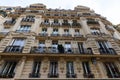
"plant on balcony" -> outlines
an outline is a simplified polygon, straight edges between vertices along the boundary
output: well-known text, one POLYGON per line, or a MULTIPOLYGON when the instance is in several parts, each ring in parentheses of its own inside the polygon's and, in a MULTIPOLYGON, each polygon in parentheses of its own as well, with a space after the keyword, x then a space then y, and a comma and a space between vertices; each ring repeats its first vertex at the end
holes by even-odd
POLYGON ((64 48, 61 44, 60 45, 59 44, 57 48, 59 52, 60 53, 64 53, 64 48))

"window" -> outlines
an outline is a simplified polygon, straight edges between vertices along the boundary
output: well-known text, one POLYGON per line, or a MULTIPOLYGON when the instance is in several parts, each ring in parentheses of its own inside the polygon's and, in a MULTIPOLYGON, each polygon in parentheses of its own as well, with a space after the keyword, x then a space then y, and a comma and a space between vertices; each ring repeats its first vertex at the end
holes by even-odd
POLYGON ((120 73, 118 69, 114 63, 110 62, 106 62, 105 63, 104 62, 105 68, 107 72, 107 76, 110 78, 120 78, 120 73))
POLYGON ((19 30, 16 31, 18 32, 30 32, 31 26, 29 25, 21 25, 19 29, 19 30))
POLYGON ((9 47, 8 45, 5 50, 5 52, 22 52, 23 47, 25 43, 25 40, 23 39, 13 39, 9 47))
POLYGON ((79 52, 82 54, 83 53, 85 53, 83 43, 78 43, 79 52))
POLYGON ((40 52, 45 52, 46 50, 45 46, 45 42, 39 42, 39 43, 38 47, 39 45, 38 50, 40 52))
POLYGON ((54 28, 56 29, 53 29, 53 34, 58 34, 58 29, 54 28))
POLYGON ((64 29, 64 33, 66 34, 69 34, 69 29, 64 29))
POLYGON ((85 61, 86 62, 82 62, 82 63, 84 74, 83 74, 85 78, 94 78, 94 76, 91 72, 89 64, 89 62, 85 61))
POLYGON ((75 78, 76 76, 74 73, 74 66, 72 61, 68 61, 67 64, 67 78, 75 78))
POLYGON ((68 20, 63 20, 64 23, 68 23, 68 20))
POLYGON ((32 73, 30 73, 29 77, 37 77, 35 78, 40 77, 40 68, 41 62, 39 61, 34 61, 33 68, 32 69, 32 73))
POLYGON ((47 20, 46 18, 44 21, 45 24, 48 24, 49 22, 48 18, 47 20))
POLYGON ((69 42, 65 42, 64 48, 65 46, 65 52, 70 53, 72 53, 71 43, 69 42))
POLYGON ((103 41, 98 41, 97 44, 101 54, 116 54, 115 50, 112 48, 111 49, 112 45, 109 43, 111 42, 103 41))
POLYGON ((48 77, 58 77, 58 62, 56 61, 51 61, 50 64, 50 71, 48 75, 48 77))
POLYGON ((75 29, 75 35, 79 35, 80 34, 79 29, 75 29))
POLYGON ((58 23, 58 19, 56 19, 55 18, 54 23, 58 23))
POLYGON ((42 28, 42 33, 47 33, 47 28, 42 28))
POLYGON ((13 46, 19 46, 23 47, 25 42, 25 40, 23 39, 13 39, 10 45, 13 46))
POLYGON ((12 61, 6 61, 0 74, 0 77, 5 78, 13 78, 15 74, 15 70, 17 63, 18 62, 12 61))
POLYGON ((57 50, 58 45, 58 42, 54 41, 52 43, 52 52, 54 53, 58 53, 58 48, 57 50))

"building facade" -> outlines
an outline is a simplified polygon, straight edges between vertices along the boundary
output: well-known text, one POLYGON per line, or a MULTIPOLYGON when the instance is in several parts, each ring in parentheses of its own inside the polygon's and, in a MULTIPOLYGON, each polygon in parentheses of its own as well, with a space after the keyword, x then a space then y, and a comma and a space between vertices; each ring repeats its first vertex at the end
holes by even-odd
POLYGON ((75 10, 53 9, 47 9, 45 5, 43 4, 32 4, 28 7, 24 8, 16 8, 14 13, 13 11, 4 18, 1 18, 0 27, 0 80, 56 80, 69 80, 67 79, 76 80, 85 80, 104 79, 108 80, 113 79, 113 80, 117 79, 120 80, 120 45, 119 41, 117 42, 113 35, 115 31, 112 25, 106 18, 101 16, 102 15, 97 14, 92 10, 90 10, 90 8, 83 6, 78 6, 73 9, 75 10))

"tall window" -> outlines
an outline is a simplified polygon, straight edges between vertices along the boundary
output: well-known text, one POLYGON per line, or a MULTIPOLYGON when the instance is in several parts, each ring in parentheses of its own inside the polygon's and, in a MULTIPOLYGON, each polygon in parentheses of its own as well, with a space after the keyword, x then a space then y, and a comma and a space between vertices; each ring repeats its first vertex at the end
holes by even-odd
POLYGON ((25 40, 23 39, 13 39, 10 45, 13 46, 19 46, 23 47, 25 43, 25 40))
POLYGON ((78 43, 79 52, 82 54, 83 53, 85 53, 83 43, 78 43))
POLYGON ((4 77, 7 78, 13 78, 15 74, 15 70, 17 63, 18 62, 12 61, 6 61, 1 72, 0 76, 4 78, 4 77))
POLYGON ((75 35, 80 35, 79 29, 75 29, 75 35))
POLYGON ((115 50, 112 48, 110 47, 112 47, 110 43, 111 42, 103 41, 99 41, 97 42, 98 46, 99 49, 101 54, 116 54, 115 50))
POLYGON ((71 43, 69 42, 65 42, 64 46, 65 50, 65 52, 69 53, 73 52, 72 51, 71 43))
POLYGON ((39 61, 35 61, 33 65, 32 72, 31 74, 30 72, 30 77, 40 77, 40 68, 41 62, 39 61))
POLYGON ((31 26, 29 25, 21 25, 19 29, 18 28, 17 32, 30 32, 31 26))
POLYGON ((72 61, 68 61, 67 64, 67 77, 70 78, 75 78, 74 70, 74 66, 72 61))
POLYGON ((107 72, 107 76, 110 78, 120 78, 120 72, 115 64, 111 62, 105 62, 104 64, 107 72))
POLYGON ((58 77, 58 62, 56 61, 51 61, 50 64, 50 71, 48 75, 50 76, 48 77, 58 77))
POLYGON ((82 62, 82 63, 84 74, 83 74, 85 78, 93 78, 94 76, 91 72, 89 64, 89 62, 85 61, 86 62, 82 62))
POLYGON ((41 52, 45 52, 46 50, 45 46, 45 42, 39 42, 39 46, 38 44, 39 48, 38 51, 41 52))
POLYGON ((8 45, 5 50, 5 52, 22 52, 23 47, 25 43, 25 40, 23 39, 13 39, 9 47, 8 45))
POLYGON ((58 44, 59 43, 55 41, 55 43, 53 40, 52 45, 52 52, 54 53, 58 53, 58 48, 57 50, 58 44))

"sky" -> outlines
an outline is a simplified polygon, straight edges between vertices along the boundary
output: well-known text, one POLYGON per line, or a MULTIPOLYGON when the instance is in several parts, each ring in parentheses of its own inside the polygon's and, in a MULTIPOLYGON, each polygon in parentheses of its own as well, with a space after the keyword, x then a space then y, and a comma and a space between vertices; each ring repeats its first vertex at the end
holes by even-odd
POLYGON ((31 5, 29 4, 38 3, 42 3, 46 5, 48 7, 46 8, 51 8, 56 9, 54 8, 69 9, 74 9, 75 6, 80 5, 89 7, 95 11, 96 13, 100 14, 105 17, 108 18, 106 19, 110 21, 115 25, 120 24, 120 8, 119 10, 120 6, 120 0, 0 0, 0 6, 21 6, 25 7, 31 5))

